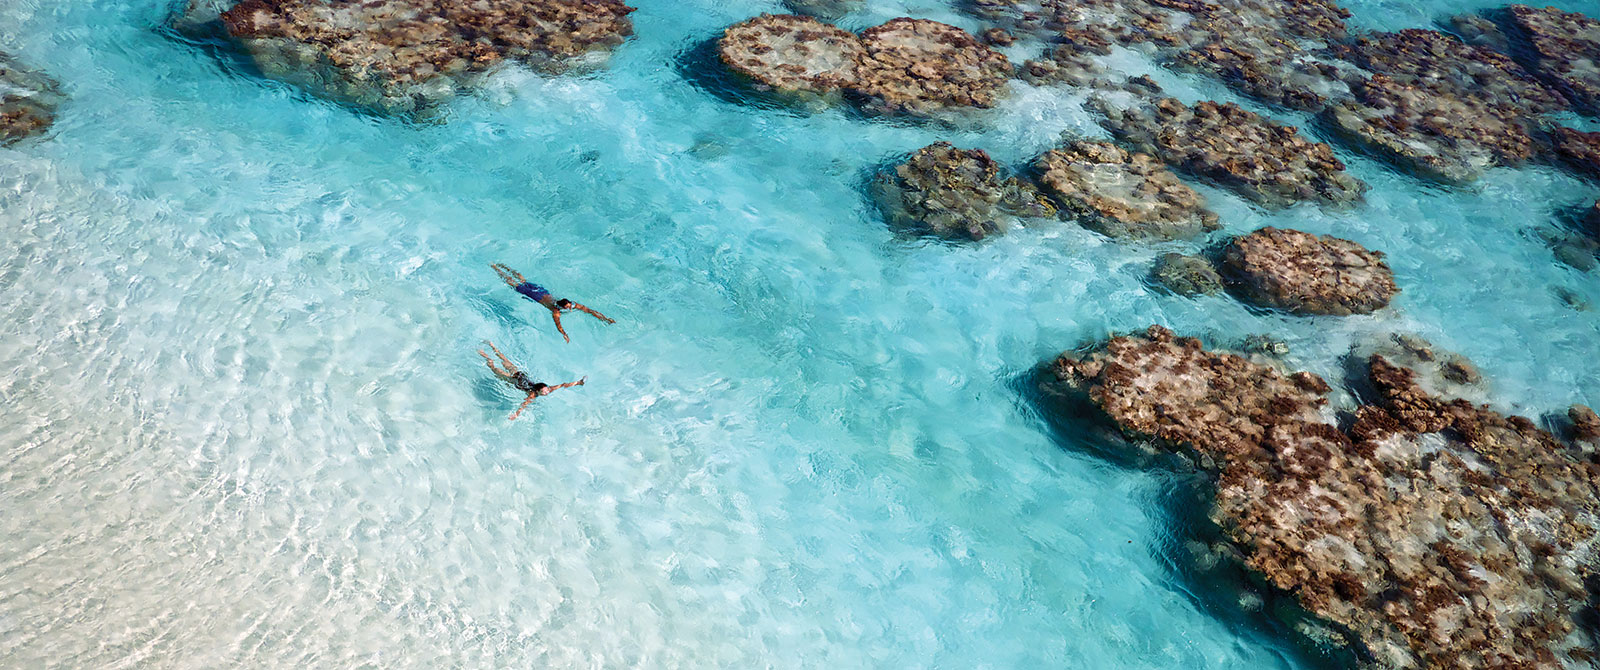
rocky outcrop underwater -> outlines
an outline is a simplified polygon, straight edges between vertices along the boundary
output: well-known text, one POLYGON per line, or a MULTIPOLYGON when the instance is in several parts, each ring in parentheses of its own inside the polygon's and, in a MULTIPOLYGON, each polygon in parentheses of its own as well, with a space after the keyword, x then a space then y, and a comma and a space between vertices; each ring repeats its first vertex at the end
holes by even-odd
POLYGON ((316 95, 378 113, 425 118, 463 89, 475 87, 482 76, 504 62, 515 62, 553 73, 597 62, 632 33, 631 8, 618 0, 479 0, 471 3, 446 0, 372 0, 365 2, 321 0, 191 0, 173 22, 174 29, 190 37, 221 40, 242 52, 263 75, 299 86, 316 95))
POLYGON ((54 123, 57 108, 64 99, 56 82, 46 75, 26 67, 7 54, 0 52, 0 145, 10 144, 45 132, 54 123))
POLYGON ((1079 86, 1096 86, 1097 67, 1092 58, 1119 46, 1150 52, 1172 68, 1215 76, 1239 92, 1277 107, 1310 112, 1339 139, 1422 177, 1449 183, 1469 183, 1491 167, 1519 165, 1550 154, 1551 145, 1541 139, 1562 126, 1547 115, 1570 110, 1589 115, 1600 114, 1600 23, 1582 14, 1516 5, 1482 15, 1458 17, 1450 23, 1457 34, 1419 28, 1390 32, 1355 32, 1345 24, 1350 12, 1327 0, 1095 0, 1089 3, 1048 0, 969 0, 964 6, 974 15, 1016 32, 1051 42, 1041 58, 1023 63, 1021 77, 1033 83, 1060 81, 1079 86))
POLYGON ((1591 607, 1600 527, 1600 472, 1595 443, 1600 421, 1587 407, 1574 406, 1565 439, 1528 420, 1461 399, 1483 383, 1470 364, 1407 337, 1351 353, 1350 401, 1336 409, 1327 400, 1334 388, 1315 374, 1285 371, 1275 362, 1206 347, 1154 325, 1144 333, 1120 336, 1055 359, 1042 385, 1048 393, 1090 406, 1118 428, 1129 444, 1181 456, 1211 481, 1208 517, 1222 539, 1220 551, 1313 617, 1373 667, 1477 670, 1487 668, 1551 669, 1593 666, 1593 643, 1579 627, 1581 614, 1591 607))
POLYGON ((981 240, 991 235, 1005 232, 1010 222, 1018 218, 1042 218, 1055 216, 1057 210, 1029 183, 1009 174, 1008 170, 980 150, 961 150, 947 143, 937 143, 920 149, 904 161, 879 174, 871 186, 875 198, 890 224, 909 230, 929 233, 948 239, 981 240))
POLYGON ((1013 74, 1013 67, 1004 55, 983 44, 965 30, 935 21, 902 17, 868 29, 858 35, 807 16, 765 14, 728 27, 717 45, 721 63, 760 93, 787 100, 851 101, 866 112, 884 115, 926 116, 945 110, 993 107, 1013 74))

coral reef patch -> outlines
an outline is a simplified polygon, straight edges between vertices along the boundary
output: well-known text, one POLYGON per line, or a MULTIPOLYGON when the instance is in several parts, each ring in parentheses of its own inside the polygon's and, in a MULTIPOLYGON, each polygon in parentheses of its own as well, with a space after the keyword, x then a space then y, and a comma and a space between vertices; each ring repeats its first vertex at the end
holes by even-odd
MULTIPOLYGON (((1209 517, 1243 566, 1313 615, 1378 666, 1459 670, 1495 668, 1550 670, 1587 663, 1591 652, 1572 634, 1590 598, 1583 582, 1593 575, 1600 496, 1600 468, 1576 446, 1562 442, 1527 419, 1431 393, 1418 384, 1416 373, 1376 354, 1360 362, 1370 403, 1356 408, 1347 430, 1335 425, 1325 397, 1331 386, 1310 372, 1287 373, 1270 363, 1204 347, 1154 325, 1146 333, 1112 338, 1086 353, 1066 353, 1054 361, 1047 388, 1090 403, 1129 437, 1187 457, 1213 482, 1209 517)), ((1593 427, 1590 415, 1578 412, 1573 423, 1593 427)))

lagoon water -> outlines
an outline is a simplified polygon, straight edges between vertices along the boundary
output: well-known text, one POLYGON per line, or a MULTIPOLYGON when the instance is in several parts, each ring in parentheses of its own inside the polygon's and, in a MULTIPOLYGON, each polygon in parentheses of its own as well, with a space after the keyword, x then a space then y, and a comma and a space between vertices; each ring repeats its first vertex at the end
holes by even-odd
MULTIPOLYGON (((887 123, 835 111, 806 114, 728 100, 695 53, 725 25, 778 7, 777 2, 639 0, 635 36, 595 75, 550 78, 508 69, 480 96, 457 101, 444 124, 414 125, 360 115, 248 74, 160 30, 167 2, 12 0, 0 4, 0 47, 60 79, 70 98, 50 136, 0 150, 0 668, 490 668, 580 667, 1315 668, 1331 661, 1286 641, 1267 615, 1238 615, 1187 574, 1168 504, 1180 476, 1121 467, 1096 455, 1088 428, 1051 422, 1028 397, 1029 369, 1066 348, 1155 322, 1221 342, 1267 332, 1289 341, 1291 365, 1331 375, 1351 342, 1398 329, 1469 356, 1492 381, 1495 405, 1534 417, 1600 398, 1600 277, 1557 262, 1542 236, 1600 190, 1549 168, 1497 169, 1471 188, 1436 188, 1339 149, 1372 190, 1358 209, 1263 212, 1222 191, 1206 190, 1229 233, 1275 224, 1346 237, 1387 253, 1403 291, 1392 308, 1368 317, 1305 319, 1252 311, 1225 297, 1190 300, 1152 291, 1141 278, 1156 255, 1192 245, 1121 246, 1066 222, 1032 227, 978 246, 906 238, 885 227, 861 186, 885 160, 942 139, 1020 164, 1068 133, 1103 136, 1073 90, 1015 84, 1008 102, 963 128, 887 123), (493 260, 618 319, 612 327, 576 314, 565 345, 540 310, 497 283, 493 260), (540 400, 516 423, 505 419, 517 402, 473 353, 487 337, 538 379, 589 383, 540 400)), ((1407 28, 1488 2, 1348 1, 1360 28, 1407 28)), ((856 29, 904 14, 978 26, 943 2, 876 1, 842 23, 856 29)), ((1235 97, 1206 79, 1155 72, 1186 100, 1235 97)), ((1152 66, 1124 53, 1130 71, 1152 66)))

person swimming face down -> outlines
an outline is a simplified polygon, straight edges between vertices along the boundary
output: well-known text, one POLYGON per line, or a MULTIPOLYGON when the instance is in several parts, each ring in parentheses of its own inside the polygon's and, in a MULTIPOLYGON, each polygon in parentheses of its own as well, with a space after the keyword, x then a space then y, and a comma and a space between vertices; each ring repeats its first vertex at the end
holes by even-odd
POLYGON ((491 263, 490 265, 504 282, 526 298, 539 303, 551 311, 554 324, 564 340, 570 343, 570 338, 562 325, 561 315, 564 310, 577 310, 588 314, 608 324, 614 324, 615 321, 596 311, 568 299, 556 299, 544 287, 530 282, 519 272, 501 263, 491 263))
POLYGON ((524 409, 537 398, 565 388, 586 385, 586 376, 577 381, 552 386, 541 382, 533 382, 524 371, 520 370, 489 341, 484 340, 499 360, 504 369, 497 367, 494 360, 481 349, 477 351, 484 359, 490 370, 498 377, 527 395, 517 409, 510 415, 509 420, 516 420, 524 409))

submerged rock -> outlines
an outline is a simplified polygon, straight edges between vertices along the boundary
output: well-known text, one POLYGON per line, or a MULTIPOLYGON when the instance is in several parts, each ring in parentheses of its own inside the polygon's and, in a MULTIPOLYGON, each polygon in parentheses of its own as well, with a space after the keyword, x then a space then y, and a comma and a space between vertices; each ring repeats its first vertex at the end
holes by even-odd
POLYGON ((1391 333, 1385 336, 1359 343, 1353 347, 1348 357, 1352 365, 1364 366, 1375 355, 1414 372, 1417 384, 1431 394, 1480 398, 1484 398, 1485 384, 1480 372, 1465 356, 1442 349, 1418 335, 1410 333, 1391 333))
POLYGON ((724 65, 753 82, 759 89, 788 96, 838 97, 844 88, 854 85, 865 49, 855 34, 806 16, 764 14, 727 28, 719 43, 719 54, 724 65))
POLYGON ((1597 201, 1586 211, 1582 220, 1588 234, 1595 239, 1600 240, 1600 201, 1597 201))
POLYGON ((1096 406, 1127 435, 1187 456, 1216 482, 1209 518, 1246 567, 1328 626, 1317 627, 1387 667, 1463 670, 1496 667, 1554 670, 1582 665, 1588 653, 1574 632, 1574 617, 1588 605, 1584 580, 1593 574, 1600 493, 1597 466, 1524 418, 1505 416, 1461 400, 1444 400, 1417 386, 1414 373, 1376 354, 1362 363, 1375 404, 1359 408, 1348 433, 1333 425, 1324 404, 1329 385, 1306 372, 1292 373, 1230 353, 1205 350, 1199 342, 1153 326, 1145 334, 1114 337, 1086 355, 1064 354, 1053 363, 1054 387, 1096 406))
POLYGON ((1569 168, 1582 175, 1594 179, 1600 179, 1600 132, 1585 132, 1563 126, 1556 126, 1549 135, 1556 157, 1569 168))
POLYGON ((1266 227, 1232 241, 1223 252, 1223 265, 1235 290, 1247 301, 1260 306, 1281 309, 1301 315, 1345 315, 1372 312, 1388 304, 1398 290, 1380 252, 1369 251, 1355 242, 1293 230, 1266 227))
POLYGON ((1408 29, 1395 32, 1377 32, 1365 34, 1332 49, 1336 55, 1370 71, 1404 84, 1448 93, 1456 97, 1477 99, 1487 104, 1516 108, 1532 114, 1546 113, 1567 109, 1571 104, 1563 95, 1546 87, 1531 73, 1504 54, 1469 44, 1454 36, 1433 30, 1408 29))
POLYGON ((1444 22, 1451 31, 1462 38, 1468 44, 1506 54, 1512 53, 1513 46, 1511 41, 1499 25, 1486 17, 1476 14, 1464 14, 1450 17, 1444 22))
POLYGON ((1586 272, 1594 270, 1600 263, 1596 261, 1600 253, 1600 239, 1575 231, 1558 228, 1540 230, 1539 233, 1558 260, 1575 269, 1586 272))
POLYGON ((1346 138, 1390 161, 1435 180, 1461 184, 1475 179, 1490 167, 1520 165, 1533 156, 1534 144, 1522 121, 1522 113, 1514 108, 1486 104, 1475 98, 1457 96, 1445 90, 1408 85, 1384 75, 1376 75, 1351 87, 1354 97, 1329 107, 1323 117, 1346 138))
POLYGON ((806 94, 831 98, 840 93, 871 113, 927 115, 946 109, 994 106, 1013 72, 1007 58, 959 28, 929 20, 898 18, 869 29, 859 36, 808 17, 789 15, 764 15, 729 27, 717 46, 723 63, 764 90, 787 94, 806 94))
POLYGON ((986 44, 994 46, 1009 46, 1015 43, 1017 39, 1016 36, 1002 28, 989 28, 980 33, 979 38, 986 44))
POLYGON ((1174 65, 1215 75, 1233 87, 1276 103, 1304 109, 1317 109, 1326 96, 1335 94, 1340 81, 1325 70, 1330 66, 1311 56, 1327 41, 1344 37, 1346 10, 1324 0, 1103 0, 967 0, 963 6, 971 13, 1019 32, 1027 32, 1054 42, 1070 43, 1084 52, 1106 54, 1114 44, 1157 51, 1174 65))
POLYGON ((925 19, 897 18, 863 32, 862 40, 866 53, 852 92, 866 110, 881 113, 904 113, 923 115, 945 108, 974 107, 985 108, 994 106, 1014 70, 1004 55, 979 42, 971 35, 956 27, 925 19))
POLYGON ((1242 341, 1240 346, 1245 353, 1257 353, 1280 358, 1290 353, 1290 345, 1282 339, 1266 334, 1253 334, 1245 337, 1242 341))
POLYGON ((1029 34, 1044 38, 1089 41, 1106 45, 1121 44, 1125 45, 1151 41, 1176 43, 1178 30, 1188 18, 1168 7, 1180 5, 1181 0, 964 0, 962 7, 971 14, 1000 25, 1013 32, 1029 34))
POLYGON ((783 0, 783 4, 788 10, 801 15, 811 16, 827 20, 836 20, 851 12, 861 9, 865 4, 865 0, 783 0))
POLYGON ((1170 64, 1182 70, 1206 73, 1219 78, 1235 90, 1268 103, 1292 109, 1311 111, 1321 110, 1330 100, 1348 95, 1348 85, 1344 82, 1338 65, 1320 58, 1308 47, 1269 32, 1264 34, 1248 33, 1250 40, 1238 35, 1207 41, 1176 54, 1170 64))
POLYGON ((1341 64, 1321 56, 1328 41, 1344 39, 1349 12, 1327 0, 1300 0, 1292 3, 1279 0, 1212 0, 1190 10, 1196 17, 1184 26, 1183 40, 1187 47, 1172 58, 1173 65, 1211 74, 1237 90, 1270 103, 1300 110, 1319 110, 1328 100, 1345 95, 1341 64))
POLYGON ((1600 115, 1600 21, 1582 14, 1562 11, 1553 7, 1535 8, 1524 5, 1512 5, 1509 11, 1510 17, 1535 56, 1534 66, 1538 73, 1564 94, 1582 111, 1591 115, 1600 115))
POLYGON ((0 52, 0 147, 44 132, 54 123, 56 110, 64 97, 59 91, 56 83, 46 75, 23 67, 7 54, 0 52))
POLYGON ((1114 238, 1163 240, 1190 238, 1218 228, 1217 216, 1205 208, 1204 198, 1182 182, 1160 162, 1147 154, 1130 152, 1108 142, 1078 141, 1048 152, 1036 160, 1034 168, 1043 190, 1066 211, 1072 212, 1083 226, 1114 238))
POLYGON ((1344 172, 1344 164, 1336 158, 1328 145, 1304 139, 1294 127, 1280 125, 1234 105, 1203 101, 1191 107, 1171 98, 1123 107, 1102 95, 1091 102, 1103 116, 1102 125, 1138 150, 1158 156, 1170 165, 1225 186, 1260 204, 1274 208, 1307 201, 1344 205, 1358 199, 1365 185, 1344 172))
POLYGON ((1208 450, 1194 454, 1211 467, 1224 466, 1229 458, 1246 456, 1280 424, 1287 428, 1321 425, 1328 384, 1309 372, 1292 376, 1233 354, 1207 352, 1197 339, 1177 337, 1160 326, 1153 326, 1144 334, 1113 338, 1083 358, 1064 353, 1054 364, 1055 377, 1070 389, 1083 394, 1131 439, 1153 439, 1170 446, 1204 445, 1208 450))
POLYGON ((1106 69, 1094 60, 1092 53, 1075 44, 1059 44, 1047 48, 1039 58, 1026 61, 1019 69, 1018 76, 1029 84, 1042 85, 1062 83, 1074 86, 1091 86, 1104 81, 1106 69))
POLYGON ((1179 295, 1188 296, 1216 294, 1223 289, 1223 280, 1210 261, 1202 257, 1173 253, 1166 253, 1158 259, 1151 272, 1151 278, 1159 285, 1179 295))
MULTIPOLYGON (((494 66, 508 60, 558 72, 585 57, 606 52, 632 34, 631 8, 617 0, 492 0, 470 3, 447 0, 372 0, 364 2, 333 2, 326 0, 242 0, 217 16, 223 28, 266 76, 290 82, 327 98, 387 113, 425 113, 494 66)), ((190 3, 191 13, 176 19, 178 29, 193 31, 206 24, 217 3, 199 0, 190 3)))
POLYGON ((1567 414, 1571 427, 1572 438, 1586 453, 1593 454, 1600 450, 1600 416, 1591 408, 1585 405, 1575 404, 1569 408, 1567 414))
POLYGON ((1414 29, 1368 34, 1334 47, 1333 52, 1372 73, 1350 77, 1350 95, 1331 104, 1322 118, 1354 144, 1425 177, 1449 183, 1462 183, 1476 179, 1487 167, 1520 165, 1532 157, 1536 148, 1528 126, 1530 116, 1568 108, 1567 98, 1545 86, 1510 58, 1437 31, 1414 29))
POLYGON ((1003 167, 981 150, 961 150, 948 143, 940 142, 920 149, 906 161, 879 175, 873 182, 874 197, 888 220, 895 226, 930 233, 944 238, 979 240, 1006 231, 1008 222, 1019 217, 1046 218, 1055 216, 1055 209, 1027 182, 1007 175, 1003 167))

